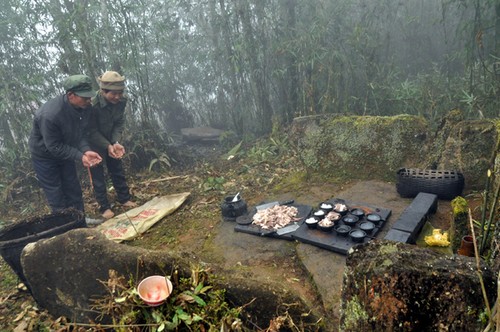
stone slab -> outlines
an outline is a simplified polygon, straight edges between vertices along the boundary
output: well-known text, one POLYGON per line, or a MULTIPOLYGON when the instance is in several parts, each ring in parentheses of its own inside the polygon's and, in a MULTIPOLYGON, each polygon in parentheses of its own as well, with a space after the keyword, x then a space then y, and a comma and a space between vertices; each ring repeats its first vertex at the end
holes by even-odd
POLYGON ((417 212, 411 211, 407 209, 401 215, 395 223, 392 228, 395 229, 413 234, 415 231, 419 231, 425 222, 426 218, 426 214, 421 212, 417 212))
POLYGON ((406 232, 391 228, 386 235, 384 239, 396 242, 400 242, 409 244, 413 244, 415 241, 412 237, 411 233, 406 232))
POLYGON ((421 212, 427 214, 433 214, 436 212, 438 205, 438 196, 434 194, 420 192, 413 200, 410 204, 407 209, 416 212, 421 212))

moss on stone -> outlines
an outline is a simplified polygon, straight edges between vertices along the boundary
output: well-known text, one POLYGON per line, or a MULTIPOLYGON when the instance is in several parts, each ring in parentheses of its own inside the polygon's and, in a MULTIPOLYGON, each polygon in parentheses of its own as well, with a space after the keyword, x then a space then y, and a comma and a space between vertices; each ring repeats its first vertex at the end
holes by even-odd
POLYGON ((345 306, 343 315, 344 319, 342 323, 342 330, 349 331, 354 331, 360 326, 362 326, 368 323, 369 317, 368 313, 364 309, 364 305, 361 304, 358 297, 354 296, 351 300, 347 302, 345 306), (365 324, 362 323, 365 322, 365 324))
POLYGON ((469 234, 468 217, 468 213, 469 207, 467 201, 463 197, 459 196, 454 199, 451 202, 453 213, 453 221, 450 227, 450 231, 449 232, 452 251, 456 253, 461 246, 461 242, 463 237, 469 234))
POLYGON ((427 124, 424 118, 407 115, 394 116, 336 116, 322 122, 320 127, 315 124, 299 138, 299 155, 305 166, 314 172, 333 174, 339 177, 354 177, 360 179, 376 177, 385 180, 392 180, 396 171, 410 162, 415 166, 423 159, 420 152, 422 147, 422 137, 426 137, 427 124))
POLYGON ((393 182, 397 170, 402 167, 421 168, 432 168, 446 170, 458 170, 464 175, 467 189, 482 189, 485 182, 486 171, 491 165, 499 141, 500 121, 490 120, 466 120, 463 111, 456 109, 449 112, 437 127, 431 128, 425 118, 406 114, 395 116, 359 116, 335 114, 335 115, 302 119, 296 123, 298 129, 290 131, 292 139, 297 145, 297 154, 308 174, 313 173, 328 174, 335 177, 363 179, 376 179, 393 182))
POLYGON ((391 243, 387 242, 382 246, 380 246, 379 253, 383 255, 387 255, 392 254, 398 252, 399 249, 397 243, 391 243))
MULTIPOLYGON (((477 274, 473 273, 475 264, 472 260, 442 255, 431 250, 400 243, 387 250, 392 253, 381 255, 382 250, 388 246, 387 241, 371 241, 365 245, 361 245, 348 255, 342 292, 341 315, 341 330, 346 331, 436 331, 444 327, 454 331, 477 331, 484 327, 470 308, 483 308, 484 304, 481 294, 481 286, 477 274)), ((489 298, 496 296, 496 278, 494 272, 482 264, 484 287, 489 298)))
POLYGON ((463 197, 459 196, 454 199, 451 202, 454 217, 464 214, 467 214, 468 212, 468 204, 466 200, 463 197))
POLYGON ((275 186, 273 190, 278 192, 285 191, 292 191, 299 192, 306 182, 307 177, 308 179, 308 174, 305 172, 295 172, 289 174, 285 177, 281 179, 279 183, 275 186))
POLYGON ((392 260, 388 259, 386 259, 382 262, 381 266, 385 268, 389 267, 393 264, 392 260))

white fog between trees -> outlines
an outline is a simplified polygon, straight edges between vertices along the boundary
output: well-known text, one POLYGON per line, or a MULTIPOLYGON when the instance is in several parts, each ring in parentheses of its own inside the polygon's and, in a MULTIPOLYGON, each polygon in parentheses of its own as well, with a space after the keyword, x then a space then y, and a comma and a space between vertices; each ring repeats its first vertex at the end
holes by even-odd
POLYGON ((16 171, 30 167, 26 141, 30 131, 33 113, 43 102, 62 92, 61 81, 65 76, 80 73, 96 78, 106 70, 115 70, 127 76, 129 99, 128 124, 131 140, 169 141, 180 127, 207 125, 236 133, 239 137, 255 137, 286 126, 294 117, 327 113, 344 113, 358 115, 392 115, 404 113, 421 115, 436 124, 442 115, 455 107, 464 110, 469 118, 497 117, 499 108, 500 0, 445 1, 427 0, 402 1, 396 0, 153 0, 27 0, 4 0, 0 9, 0 57, 1 61, 0 106, 0 165, 6 178, 15 176, 16 171))

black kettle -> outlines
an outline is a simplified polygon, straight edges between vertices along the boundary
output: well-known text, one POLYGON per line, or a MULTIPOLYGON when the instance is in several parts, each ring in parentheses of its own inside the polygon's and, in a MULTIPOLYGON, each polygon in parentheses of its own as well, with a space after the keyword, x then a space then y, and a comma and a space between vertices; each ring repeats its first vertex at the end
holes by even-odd
POLYGON ((242 199, 239 193, 233 196, 226 196, 223 201, 221 205, 221 211, 223 219, 227 221, 235 221, 236 218, 243 215, 247 213, 247 203, 242 199))

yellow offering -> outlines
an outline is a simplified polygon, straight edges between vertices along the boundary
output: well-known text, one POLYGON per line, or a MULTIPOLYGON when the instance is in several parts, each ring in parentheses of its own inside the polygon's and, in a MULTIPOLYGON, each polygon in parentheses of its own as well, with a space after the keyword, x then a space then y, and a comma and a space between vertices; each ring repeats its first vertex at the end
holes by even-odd
POLYGON ((450 242, 448 238, 448 232, 443 232, 442 234, 440 229, 433 229, 432 234, 433 235, 425 236, 424 240, 427 245, 432 246, 436 246, 445 247, 450 245, 450 242))

